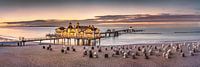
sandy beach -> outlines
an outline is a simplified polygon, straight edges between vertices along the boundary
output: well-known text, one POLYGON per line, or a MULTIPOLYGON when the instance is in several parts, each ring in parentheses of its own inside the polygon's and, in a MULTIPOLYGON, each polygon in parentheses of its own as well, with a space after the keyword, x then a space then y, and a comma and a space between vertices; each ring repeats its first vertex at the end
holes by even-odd
MULTIPOLYGON (((200 56, 198 52, 194 53, 194 56, 190 56, 189 53, 188 48, 187 50, 188 45, 182 45, 182 50, 185 54, 186 57, 181 57, 180 53, 172 50, 172 54, 169 59, 166 58, 162 56, 162 51, 156 54, 156 50, 153 50, 153 55, 148 55, 149 59, 145 59, 141 51, 139 51, 138 50, 138 47, 143 47, 147 49, 152 46, 152 47, 156 46, 159 48, 164 47, 160 44, 152 44, 150 45, 147 44, 143 45, 134 45, 116 46, 112 46, 114 50, 114 48, 122 48, 124 51, 129 50, 133 52, 137 51, 139 52, 140 56, 136 56, 134 60, 131 55, 128 55, 127 58, 123 58, 123 54, 119 55, 111 56, 113 52, 112 51, 111 46, 102 46, 100 47, 102 51, 103 52, 98 52, 97 48, 95 45, 93 51, 91 46, 73 46, 73 48, 77 50, 76 51, 68 50, 66 54, 61 52, 61 50, 63 47, 63 45, 51 45, 52 47, 52 51, 46 49, 47 45, 39 45, 19 46, 8 47, 10 46, 2 47, 0 47, 0 67, 198 67, 200 64, 200 56), (89 58, 89 56, 82 57, 85 50, 92 50, 93 52, 97 52, 98 56, 98 58, 89 58), (105 59, 104 54, 108 54, 109 56, 110 57, 106 58, 105 59), (45 46, 45 49, 43 49, 43 46, 45 46)), ((68 47, 72 48, 70 46, 65 46, 65 48, 68 47)))

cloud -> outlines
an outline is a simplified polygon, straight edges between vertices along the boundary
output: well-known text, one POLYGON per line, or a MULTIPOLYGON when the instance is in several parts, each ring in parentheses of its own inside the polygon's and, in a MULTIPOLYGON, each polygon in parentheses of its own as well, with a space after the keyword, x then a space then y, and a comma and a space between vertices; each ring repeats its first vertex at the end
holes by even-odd
POLYGON ((165 14, 157 15, 153 15, 145 14, 147 15, 139 14, 137 15, 113 15, 99 16, 95 16, 98 17, 94 20, 99 21, 127 21, 125 22, 132 21, 141 21, 146 22, 153 21, 200 21, 199 19, 200 17, 200 15, 187 14, 183 15, 185 14, 179 15, 165 14))
POLYGON ((0 4, 5 5, 29 5, 27 4, 31 5, 42 4, 49 4, 58 3, 67 2, 63 0, 0 0, 0 4))
POLYGON ((200 10, 200 6, 199 8, 196 8, 196 10, 200 10))
POLYGON ((72 3, 119 3, 123 4, 122 3, 136 4, 140 3, 138 4, 145 4, 152 3, 156 4, 161 3, 169 3, 184 2, 198 2, 196 1, 200 2, 197 0, 0 0, 0 4, 6 4, 4 5, 8 4, 10 5, 15 4, 16 6, 16 4, 20 5, 27 4, 31 5, 42 4, 58 4, 63 3, 67 4, 72 3))

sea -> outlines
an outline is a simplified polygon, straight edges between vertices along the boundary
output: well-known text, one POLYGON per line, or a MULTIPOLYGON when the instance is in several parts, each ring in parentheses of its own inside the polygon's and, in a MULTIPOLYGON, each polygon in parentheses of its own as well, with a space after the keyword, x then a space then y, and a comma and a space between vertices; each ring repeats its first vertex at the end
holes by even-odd
MULTIPOLYGON (((98 23, 93 26, 95 26, 101 30, 103 32, 104 32, 108 29, 116 29, 114 30, 126 29, 130 27, 131 27, 137 30, 145 30, 142 32, 138 32, 123 34, 117 37, 113 37, 101 39, 101 41, 100 45, 120 45, 135 44, 152 43, 156 43, 166 41, 175 41, 194 40, 200 40, 200 22, 120 22, 116 23, 98 23)), ((1 38, 18 39, 21 37, 30 38, 42 38, 46 36, 44 35, 51 33, 55 33, 55 29, 58 27, 1 27, 0 30, 0 36, 1 38)), ((49 43, 49 41, 42 41, 45 43, 49 43)))

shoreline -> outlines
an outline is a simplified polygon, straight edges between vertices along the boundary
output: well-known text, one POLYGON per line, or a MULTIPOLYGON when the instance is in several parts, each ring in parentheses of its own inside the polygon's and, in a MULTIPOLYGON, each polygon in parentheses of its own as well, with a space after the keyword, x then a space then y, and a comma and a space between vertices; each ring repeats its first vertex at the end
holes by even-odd
MULTIPOLYGON (((192 40, 157 40, 159 41, 155 40, 151 40, 156 42, 150 42, 142 43, 128 44, 121 44, 119 45, 120 44, 116 45, 100 45, 101 46, 120 46, 133 45, 147 45, 160 44, 165 44, 174 43, 178 43, 191 42, 200 42, 200 39, 196 39, 192 40)), ((17 46, 17 43, 15 42, 0 42, 0 47, 3 43, 3 45, 10 46, 17 46)), ((26 45, 30 45, 31 43, 31 45, 35 44, 35 45, 40 43, 38 42, 31 42, 26 45)), ((42 43, 39 45, 48 45, 46 44, 55 45, 52 43, 42 43)), ((54 44, 57 45, 63 45, 61 44, 54 44)), ((71 45, 74 46, 78 46, 76 45, 71 45)), ((78 45, 81 46, 85 46, 83 45, 78 45)), ((96 45, 96 46, 100 46, 98 45, 96 45)), ((94 46, 95 46, 95 45, 94 45, 94 46)))
MULTIPOLYGON (((47 50, 48 44, 40 45, 34 44, 30 44, 26 46, 12 47, 0 47, 0 66, 3 67, 67 67, 65 66, 72 67, 134 67, 163 67, 181 67, 185 66, 196 67, 200 64, 200 58, 199 52, 194 53, 194 56, 190 56, 190 54, 188 50, 188 44, 192 46, 193 45, 197 45, 197 46, 200 44, 195 43, 191 43, 190 42, 186 43, 173 43, 171 44, 167 43, 147 44, 138 44, 120 45, 104 46, 100 46, 102 52, 98 52, 99 49, 98 46, 65 46, 64 48, 63 45, 51 45, 52 51, 51 50, 47 50), (112 56, 113 52, 113 50, 116 50, 116 48, 126 52, 130 50, 131 52, 132 53, 138 52, 140 56, 134 56, 137 58, 133 59, 131 54, 126 57, 128 58, 124 58, 123 54, 117 55, 112 56), (162 56, 162 53, 165 52, 164 47, 170 46, 168 45, 172 46, 168 48, 172 50, 172 54, 169 59, 166 58, 162 56), (84 50, 88 51, 92 50, 92 52, 97 52, 98 56, 98 58, 90 58, 87 54, 84 58, 83 56, 84 50), (141 50, 146 49, 148 53, 150 47, 153 51, 153 55, 149 55, 149 53, 147 54, 148 58, 149 59, 145 59, 145 56, 144 56, 142 51, 138 51, 139 47, 141 50), (182 51, 184 52, 186 57, 181 57, 181 55, 180 50, 176 51, 172 49, 177 46, 177 44, 181 46, 182 51), (68 52, 67 53, 63 53, 62 54, 61 49, 65 49, 68 47, 71 49, 66 51, 68 52), (104 58, 104 54, 108 54, 109 56, 108 58, 104 58), (76 51, 72 51, 73 47, 76 51), (157 51, 161 51, 158 54, 157 51), (42 47, 45 46, 45 48, 42 47), (91 48, 94 47, 94 49, 91 48)), ((200 46, 199 46, 197 51, 200 51, 200 46)))

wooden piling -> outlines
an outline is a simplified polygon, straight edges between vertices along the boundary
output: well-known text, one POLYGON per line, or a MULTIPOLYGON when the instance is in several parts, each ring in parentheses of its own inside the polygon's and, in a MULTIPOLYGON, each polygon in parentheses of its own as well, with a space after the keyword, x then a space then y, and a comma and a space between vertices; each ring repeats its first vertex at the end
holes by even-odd
POLYGON ((53 42, 55 46, 55 39, 53 39, 54 42, 53 42))
POLYGON ((79 47, 80 43, 80 39, 77 39, 77 44, 79 47))
POLYGON ((66 40, 64 37, 64 46, 66 44, 65 40, 66 40))

